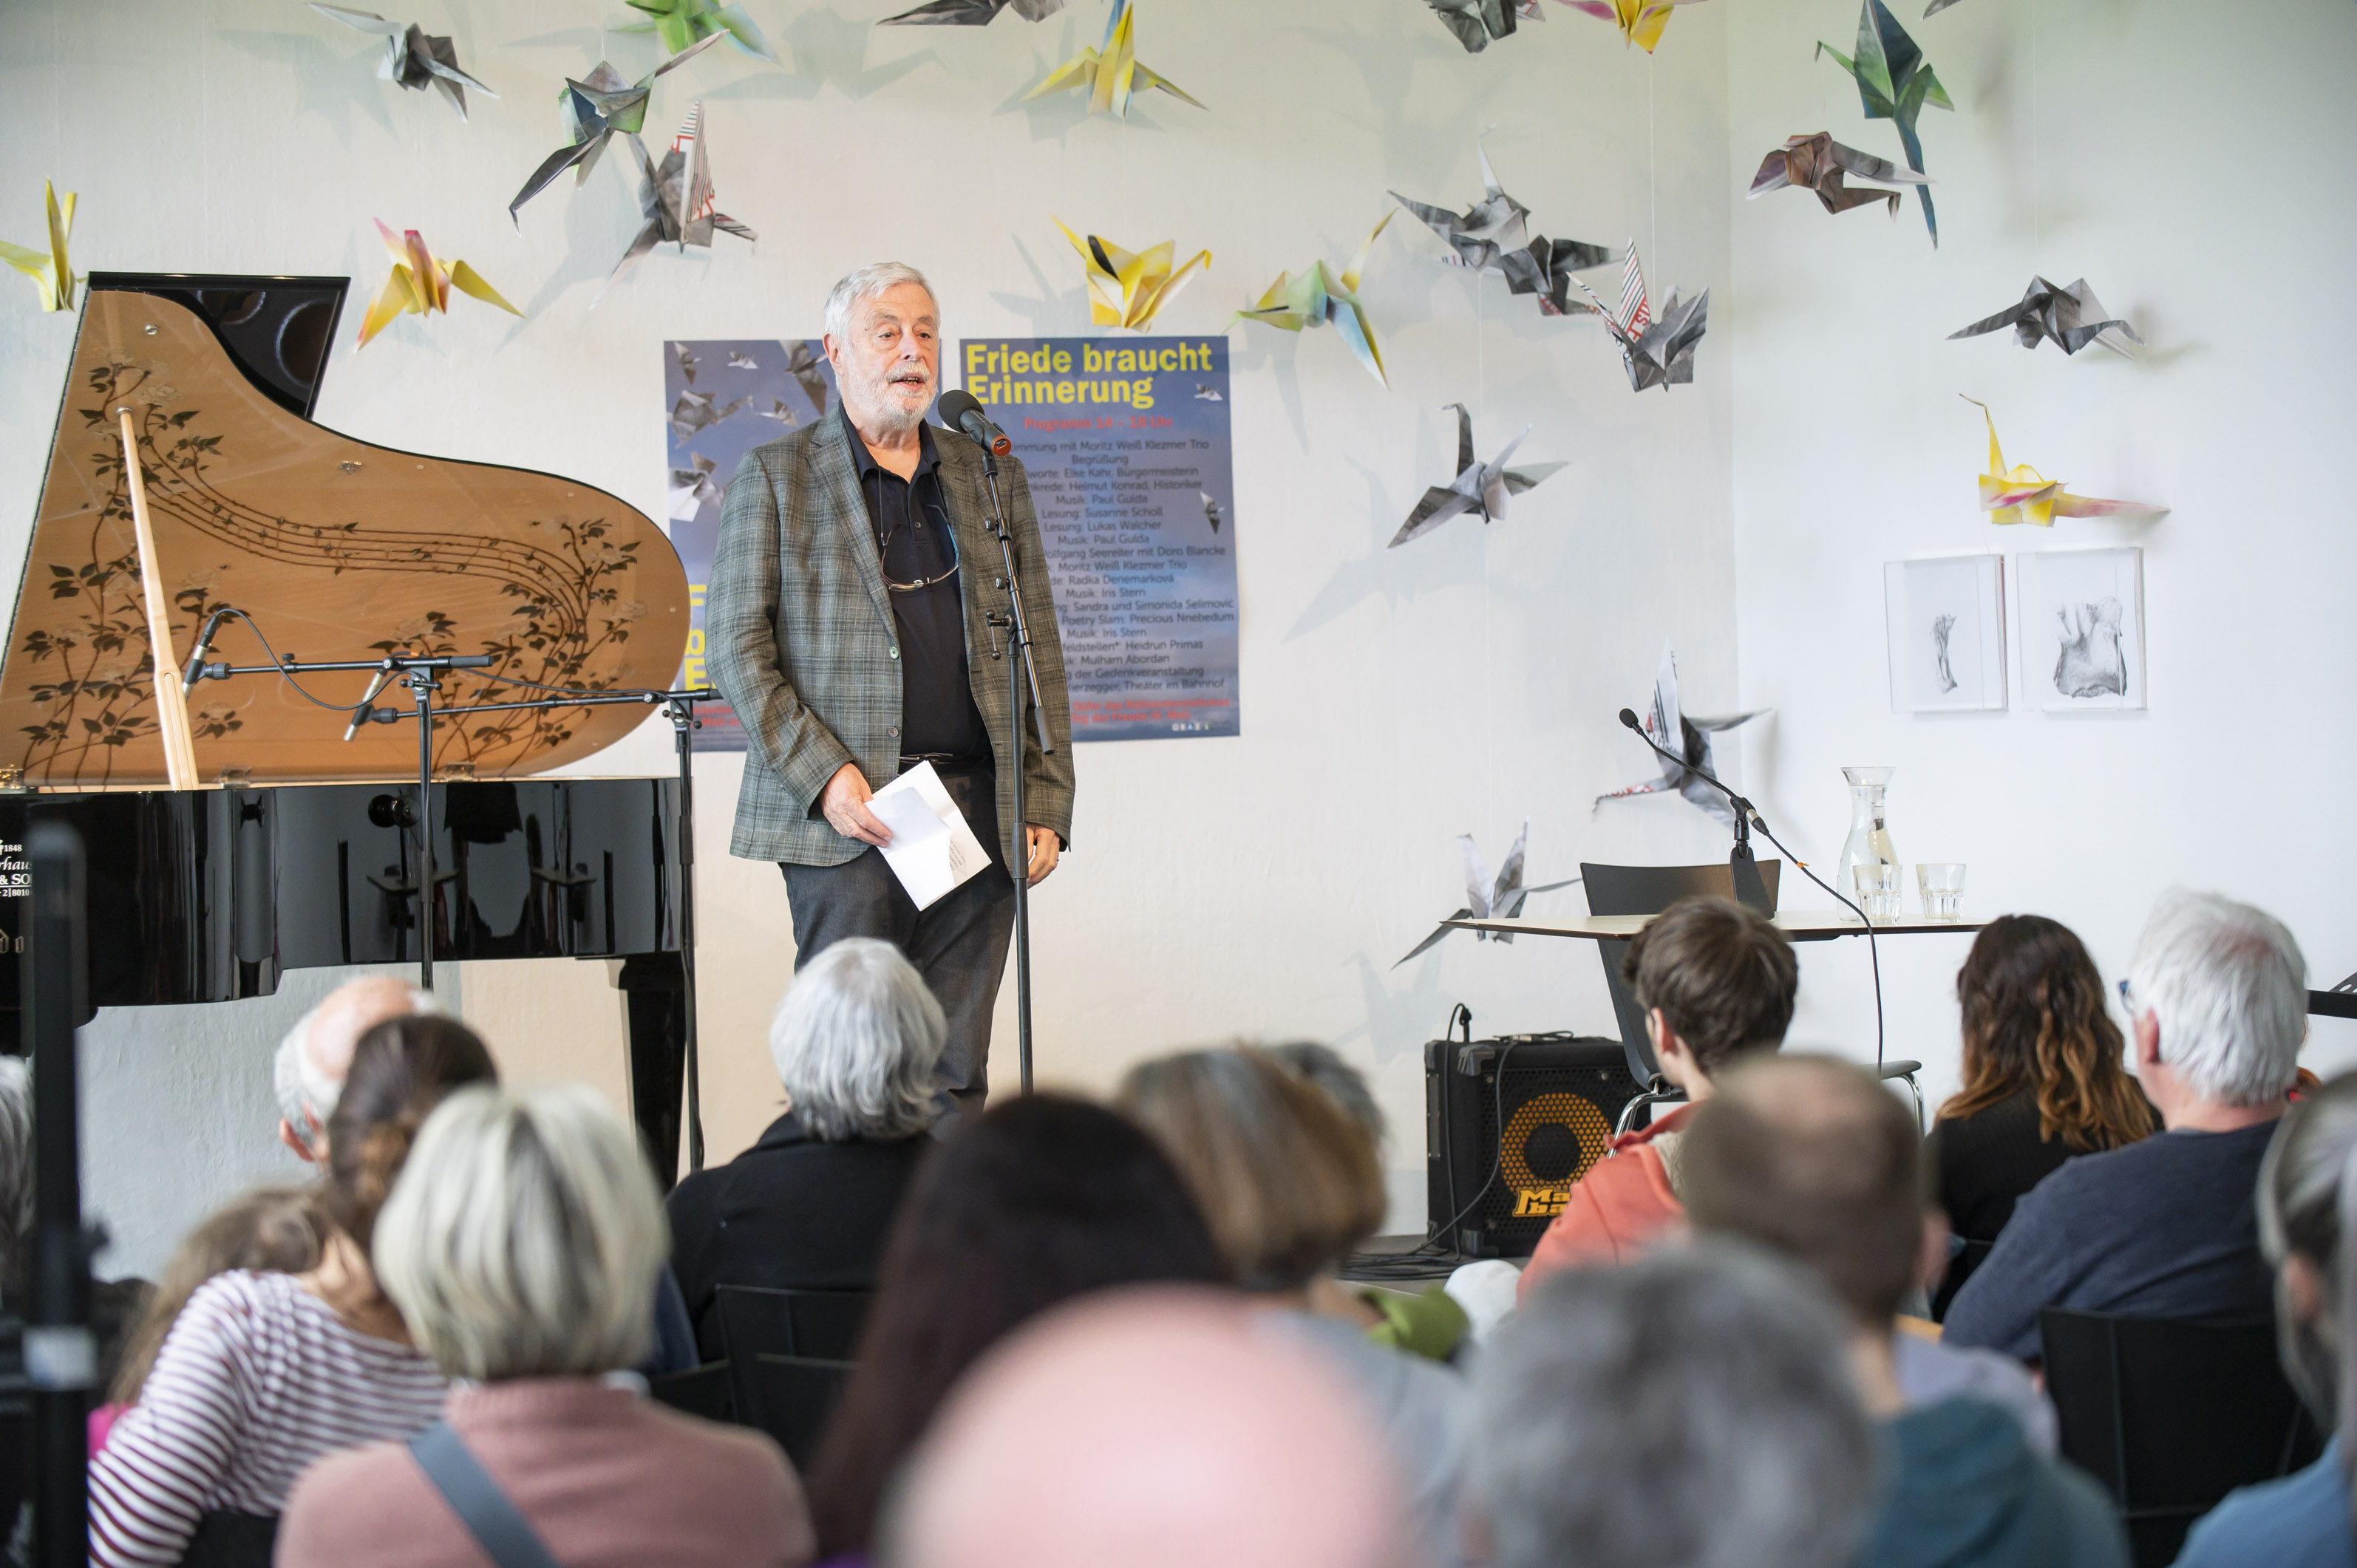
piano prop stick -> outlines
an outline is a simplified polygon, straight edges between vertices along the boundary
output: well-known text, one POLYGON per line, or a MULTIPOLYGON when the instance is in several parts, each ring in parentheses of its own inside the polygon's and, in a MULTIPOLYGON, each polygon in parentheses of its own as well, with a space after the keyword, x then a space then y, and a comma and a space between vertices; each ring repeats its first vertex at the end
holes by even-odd
POLYGON ((170 630, 167 596, 158 564, 154 531, 150 520, 133 413, 127 405, 119 410, 124 467, 133 515, 152 656, 156 707, 164 746, 169 787, 176 790, 199 789, 199 782, 193 753, 193 740, 184 692, 175 676, 179 666, 170 630))

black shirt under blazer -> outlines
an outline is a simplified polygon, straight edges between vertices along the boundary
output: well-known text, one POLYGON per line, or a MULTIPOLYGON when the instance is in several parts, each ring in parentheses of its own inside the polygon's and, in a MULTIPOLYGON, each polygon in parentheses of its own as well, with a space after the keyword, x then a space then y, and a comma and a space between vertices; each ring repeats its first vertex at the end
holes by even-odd
POLYGON ((882 1246, 909 1177, 934 1141, 923 1133, 894 1142, 818 1140, 790 1112, 770 1126, 756 1144, 726 1165, 688 1176, 671 1193, 666 1206, 673 1234, 673 1262, 705 1359, 717 1359, 726 1354, 715 1289, 722 1283, 794 1289, 872 1290, 882 1246))

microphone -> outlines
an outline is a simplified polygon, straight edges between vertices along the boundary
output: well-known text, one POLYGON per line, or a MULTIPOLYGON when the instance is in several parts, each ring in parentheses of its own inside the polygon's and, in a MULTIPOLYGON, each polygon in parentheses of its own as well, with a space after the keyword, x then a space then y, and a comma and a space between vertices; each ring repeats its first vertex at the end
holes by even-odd
POLYGON ((960 430, 995 456, 1004 456, 1011 453, 1012 443, 1003 431, 988 419, 977 399, 962 389, 942 394, 938 406, 944 422, 960 430))
POLYGON ((236 611, 225 607, 214 611, 203 624, 183 675, 183 697, 193 693, 194 686, 206 675, 204 661, 213 639, 221 622, 236 611))
POLYGON ((375 697, 390 681, 393 672, 389 667, 379 671, 353 711, 351 720, 343 736, 344 741, 349 742, 352 740, 361 726, 370 722, 373 715, 372 703, 375 697))

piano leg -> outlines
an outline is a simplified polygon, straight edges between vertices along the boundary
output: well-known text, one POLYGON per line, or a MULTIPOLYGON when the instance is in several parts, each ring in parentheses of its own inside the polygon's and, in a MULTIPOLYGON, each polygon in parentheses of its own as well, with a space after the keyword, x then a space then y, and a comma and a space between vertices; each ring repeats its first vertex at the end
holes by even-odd
POLYGON ((616 983, 626 994, 631 1112, 656 1168, 659 1184, 666 1192, 675 1184, 679 1165, 687 1038, 685 974, 678 952, 636 954, 624 958, 616 983))

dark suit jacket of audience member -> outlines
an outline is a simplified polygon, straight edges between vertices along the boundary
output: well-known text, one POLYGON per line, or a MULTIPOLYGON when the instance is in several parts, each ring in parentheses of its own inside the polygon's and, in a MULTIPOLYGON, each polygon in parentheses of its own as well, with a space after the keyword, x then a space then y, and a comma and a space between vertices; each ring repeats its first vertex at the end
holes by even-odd
POLYGON ((707 1361, 726 1354, 715 1289, 721 1283, 797 1289, 872 1290, 884 1240, 910 1175, 933 1142, 926 1133, 894 1142, 818 1140, 790 1112, 770 1126, 754 1145, 727 1164, 689 1176, 673 1191, 666 1205, 673 1233, 673 1264, 695 1326, 698 1345, 707 1361))

